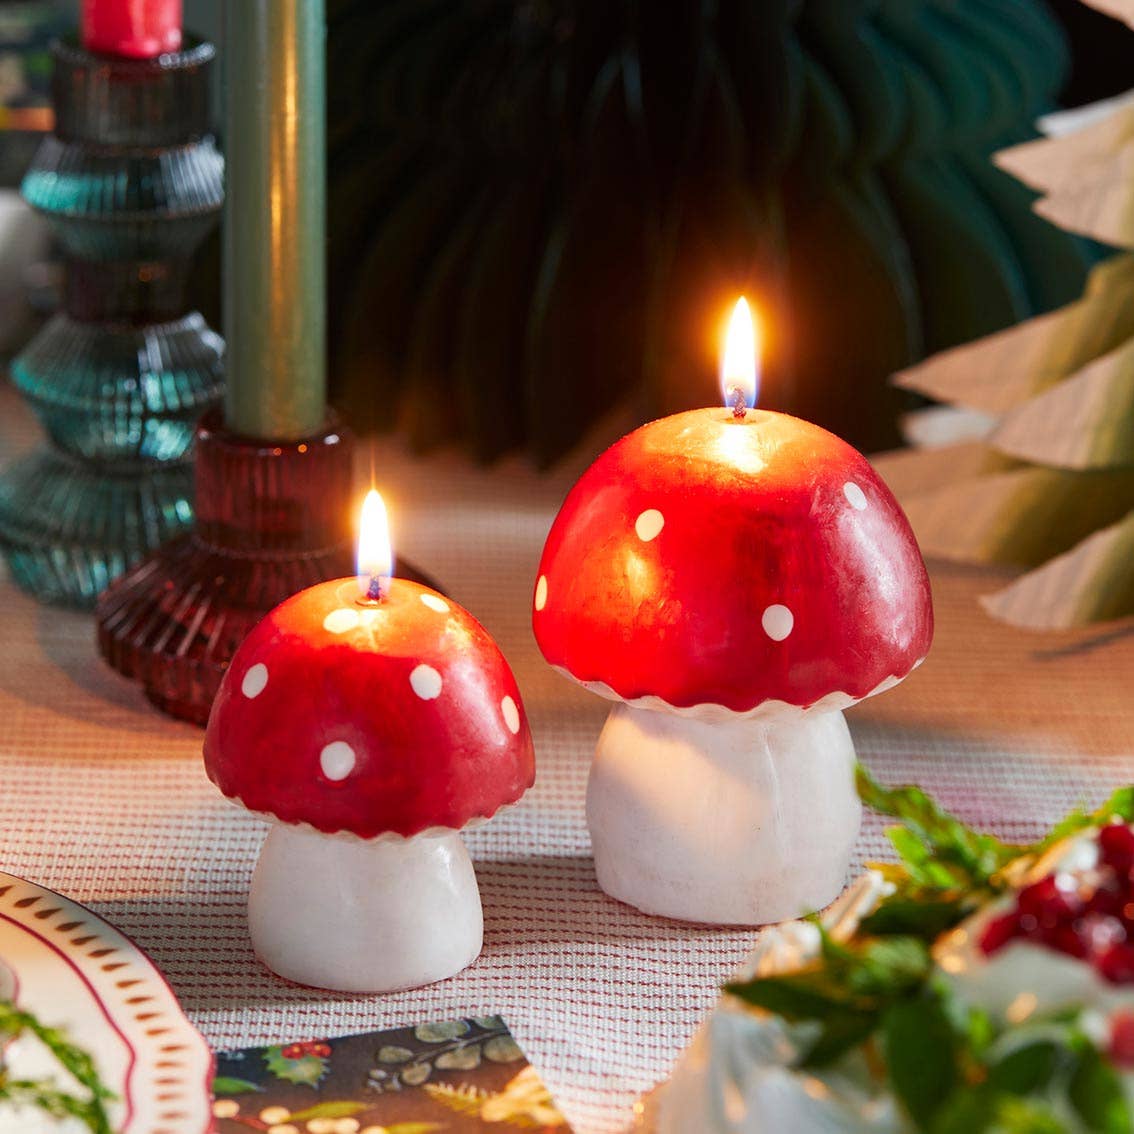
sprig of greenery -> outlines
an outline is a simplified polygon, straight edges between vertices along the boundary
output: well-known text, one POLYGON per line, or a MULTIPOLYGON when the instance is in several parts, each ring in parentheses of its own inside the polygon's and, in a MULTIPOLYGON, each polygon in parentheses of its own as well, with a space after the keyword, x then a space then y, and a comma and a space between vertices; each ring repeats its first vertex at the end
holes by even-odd
POLYGON ((776 1014, 792 1022, 816 1021, 820 1025, 819 1033, 803 1053, 799 1065, 812 1068, 830 1065, 877 1030, 888 1006, 923 988, 932 966, 925 943, 913 937, 860 940, 844 946, 833 941, 821 928, 823 953, 814 964, 798 970, 727 985, 725 989, 747 1003, 776 1014))
POLYGON ((33 1035, 50 1051, 57 1061, 88 1092, 88 1097, 79 1097, 59 1090, 49 1081, 12 1079, 0 1054, 0 1102, 35 1107, 59 1119, 73 1117, 83 1121, 93 1134, 114 1134, 104 1104, 116 1096, 103 1085, 93 1061, 88 1053, 71 1043, 60 1030, 44 1025, 32 1014, 18 1009, 8 1001, 0 1000, 0 1036, 6 1041, 13 1040, 26 1033, 33 1035))
POLYGON ((1127 823, 1134 822, 1134 785, 1118 788, 1102 805, 1091 811, 1076 809, 1070 813, 1054 827, 1050 833, 1031 848, 1034 853, 1042 853, 1056 843, 1079 831, 1089 827, 1102 825, 1113 820, 1120 820, 1127 823))
POLYGON ((889 788, 879 784, 861 764, 856 767, 856 786, 864 803, 877 812, 900 820, 902 825, 886 831, 912 881, 926 888, 947 890, 960 887, 987 887, 1007 863, 1023 854, 1028 848, 1004 843, 994 836, 977 832, 942 808, 920 788, 911 785, 889 788))
POLYGON ((902 822, 888 833, 901 861, 879 867, 894 887, 848 941, 836 942, 819 925, 822 945, 816 961, 800 969, 729 984, 726 990, 748 1004, 772 1012, 790 1022, 819 1025, 803 1031, 797 1066, 816 1069, 834 1063, 854 1048, 864 1048, 871 1066, 885 1065, 891 1089, 918 1130, 934 1134, 1067 1134, 1066 1115, 1075 1115, 1076 1128, 1107 1134, 1133 1134, 1134 1120, 1115 1068, 1082 1030, 1074 1012, 1016 1028, 995 1024, 984 1011, 959 1004, 932 965, 930 950, 936 938, 1011 883, 1007 873, 1077 831, 1115 819, 1134 821, 1134 787, 1122 788, 1095 811, 1074 811, 1041 841, 1017 846, 971 829, 915 786, 884 788, 860 767, 857 771, 858 791, 867 805, 902 822))
POLYGON ((960 921, 991 896, 1007 888, 1006 868, 1034 859, 1056 843, 1081 830, 1117 819, 1134 822, 1134 786, 1121 788, 1095 810, 1076 809, 1056 825, 1048 835, 1034 844, 1010 844, 986 833, 977 832, 943 808, 917 786, 907 785, 890 788, 879 784, 861 764, 856 769, 856 784, 863 802, 872 809, 902 822, 886 832, 901 862, 873 864, 895 888, 862 923, 862 932, 875 935, 912 934, 930 942, 960 921))
POLYGON ((915 938, 857 939, 826 949, 818 963, 798 971, 729 985, 729 993, 795 1023, 814 1022, 820 1027, 801 1052, 796 1066, 812 1070, 832 1065, 850 1050, 862 1046, 886 1069, 889 1086, 918 1131, 939 1134, 1070 1134, 1063 1115, 1076 1115, 1075 1129, 1110 1134, 1132 1134, 1132 1115, 1115 1068, 1080 1028, 1076 1017, 1037 1021, 1028 1029, 996 1026, 984 1012, 960 1005, 933 972, 926 944, 915 938))

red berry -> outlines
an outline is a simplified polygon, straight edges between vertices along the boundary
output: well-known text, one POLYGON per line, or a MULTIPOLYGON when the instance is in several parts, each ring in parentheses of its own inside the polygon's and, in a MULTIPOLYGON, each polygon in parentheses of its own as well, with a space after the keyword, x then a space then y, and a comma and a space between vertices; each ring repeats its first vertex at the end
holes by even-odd
POLYGON ((998 951, 1019 935, 1017 916, 1014 912, 996 917, 986 925, 981 935, 979 942, 980 948, 986 955, 990 955, 998 951))
POLYGON ((1031 915, 1040 927, 1049 927, 1057 924, 1082 907, 1081 901, 1076 891, 1063 891, 1057 884, 1055 875, 1050 875, 1020 890, 1017 900, 1018 907, 1021 917, 1031 915))
POLYGON ((1024 939, 1076 958, 1091 960, 1110 983, 1134 983, 1134 829, 1120 823, 1106 826, 1099 833, 1100 870, 1086 872, 1077 883, 1073 874, 1053 873, 1019 890, 1015 910, 989 921, 978 942, 986 955, 996 952, 1013 939, 1024 939))
POLYGON ((330 1054, 330 1048, 324 1043, 317 1041, 305 1041, 295 1045, 301 1051, 302 1056, 315 1056, 324 1057, 330 1054))
POLYGON ((1110 1038, 1108 1053, 1113 1062, 1121 1067, 1134 1068, 1134 1013, 1127 1011, 1118 1011, 1110 1019, 1110 1038))
POLYGON ((281 1054, 284 1058, 291 1059, 300 1059, 303 1055, 303 1045, 298 1043, 293 1043, 282 1048, 281 1054))
POLYGON ((1134 865, 1134 830, 1124 823, 1117 823, 1102 827, 1098 837, 1101 861, 1122 875, 1127 876, 1134 865))
POLYGON ((1086 910, 1092 913, 1102 914, 1117 917, 1124 917, 1123 911, 1130 903, 1129 886, 1120 887, 1112 876, 1097 888, 1086 903, 1086 910))
POLYGON ((1096 913, 1089 913, 1075 923, 1075 930, 1088 952, 1094 954, 1101 954, 1107 951, 1112 945, 1126 943, 1127 935, 1123 923, 1113 916, 1096 913))
POLYGON ((1113 944, 1095 958, 1095 965, 1100 974, 1110 983, 1119 984, 1134 983, 1134 947, 1126 943, 1113 944))
POLYGON ((1075 925, 1065 924, 1046 928, 1040 931, 1032 940, 1036 940, 1052 950, 1081 959, 1085 958, 1091 950, 1090 940, 1085 938, 1075 925))

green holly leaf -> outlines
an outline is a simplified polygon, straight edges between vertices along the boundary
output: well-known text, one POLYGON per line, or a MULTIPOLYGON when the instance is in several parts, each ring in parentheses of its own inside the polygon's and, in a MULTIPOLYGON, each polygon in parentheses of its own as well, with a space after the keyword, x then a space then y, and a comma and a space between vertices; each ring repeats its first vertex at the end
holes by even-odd
POLYGON ((957 1036, 939 998, 932 993, 895 1002, 887 1008, 881 1022, 882 1047, 892 1089, 907 1111, 921 1129, 926 1129, 951 1094, 957 1082, 957 1036))
POLYGON ((1035 1093, 1046 1087, 1053 1080, 1059 1064, 1060 1048, 1054 1041, 1042 1039, 1017 1046, 989 1068, 987 1081, 991 1089, 1021 1096, 1035 1093))
POLYGON ((467 1022, 463 1020, 454 1020, 421 1025, 414 1028, 415 1036, 421 1041, 427 1043, 439 1043, 458 1038, 466 1034, 470 1030, 467 1022))
POLYGON ((497 1030, 504 1027, 504 1022, 502 1017, 498 1015, 492 1015, 490 1016, 475 1016, 471 1018, 474 1023, 483 1029, 488 1030, 497 1030))
POLYGON ((727 990, 746 1002, 795 1022, 819 1022, 818 1035, 801 1054, 800 1066, 815 1068, 831 1064, 874 1032, 889 1005, 922 994, 932 968, 927 943, 915 937, 901 936, 857 939, 845 945, 834 940, 821 927, 822 952, 817 962, 803 969, 728 985, 727 990))
POLYGON ((955 1091, 938 1112, 931 1128, 932 1134, 984 1134, 991 1129, 996 1121, 1002 1097, 982 1083, 977 1086, 955 1091))
POLYGON ((749 981, 731 983, 725 986, 728 992, 749 1004, 781 1016, 790 1021, 823 1020, 848 1012, 869 1013, 876 1007, 871 998, 855 996, 846 988, 839 985, 825 968, 813 967, 779 975, 759 977, 749 981))
POLYGON ((471 1070, 479 1066, 481 1062, 481 1049, 479 1044, 473 1044, 447 1051, 438 1056, 435 1062, 435 1067, 440 1070, 471 1070))
POLYGON ((1027 1099, 1010 1096, 998 1096, 995 1101, 995 1112, 989 1128, 999 1134, 1067 1134, 1067 1127, 1063 1118, 1050 1103, 1036 1099, 1027 1099))
POLYGON ((857 948, 849 949, 838 945, 824 932, 822 936, 823 955, 834 977, 851 991, 869 997, 885 999, 898 996, 921 987, 929 975, 931 964, 929 949, 923 941, 912 937, 886 937, 875 939, 866 938, 857 948))
POLYGON ((1130 1110, 1126 1100, 1120 1076, 1114 1067, 1091 1045, 1083 1044, 1076 1067, 1068 1085, 1068 1098, 1088 1129, 1101 1134, 1129 1134, 1133 1130, 1130 1110))
POLYGON ((1045 1100, 1026 1098, 995 1092, 983 1084, 974 1088, 964 1088, 956 1091, 930 1128, 933 1134, 1070 1134, 1067 1127, 1057 1108, 1045 1100))
POLYGON ((908 890, 882 900, 878 907, 860 923, 860 932, 878 936, 899 935, 915 936, 931 943, 942 933, 958 924, 971 911, 975 904, 972 896, 951 892, 908 890))
POLYGON ((823 1021, 817 1038, 799 1061, 802 1068, 815 1069, 830 1065, 864 1041, 878 1026, 879 1013, 842 1012, 830 1015, 823 1021))
POLYGON ((996 1038, 996 1027, 990 1013, 982 1008, 962 1005, 953 1000, 946 999, 946 1009, 951 1010, 959 1033, 970 1057, 976 1060, 985 1061, 996 1038))
POLYGON ((909 881, 924 887, 930 891, 955 888, 958 880, 957 873, 947 865, 937 860, 932 846, 926 845, 921 836, 907 827, 893 827, 886 830, 886 834, 905 867, 909 881))
POLYGON ((445 1129, 444 1123, 411 1121, 389 1125, 384 1128, 387 1134, 426 1134, 445 1129))
POLYGON ((484 1046, 484 1056, 493 1063, 509 1063, 523 1058, 523 1053, 513 1038, 509 1035, 493 1037, 484 1046))
POLYGON ((316 1086, 327 1071, 327 1062, 325 1058, 313 1055, 305 1055, 296 1059, 288 1058, 282 1055, 282 1046, 278 1045, 265 1049, 264 1056, 268 1071, 277 1078, 287 1082, 304 1085, 316 1086))
POLYGON ((220 1076, 213 1080, 213 1095, 223 1096, 262 1091, 262 1087, 253 1082, 241 1078, 220 1076))
POLYGON ((291 1114, 288 1119, 289 1123, 296 1124, 320 1118, 350 1118, 368 1109, 370 1104, 346 1100, 341 1101, 325 1101, 291 1114))

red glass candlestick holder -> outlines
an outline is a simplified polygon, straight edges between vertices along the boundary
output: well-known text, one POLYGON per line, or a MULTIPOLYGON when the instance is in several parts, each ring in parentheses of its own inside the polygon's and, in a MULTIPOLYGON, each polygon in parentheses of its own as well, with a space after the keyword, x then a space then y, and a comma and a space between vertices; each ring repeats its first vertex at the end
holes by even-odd
MULTIPOLYGON (((163 547, 104 591, 97 605, 98 641, 103 658, 119 672, 142 683, 147 697, 165 713, 203 726, 213 700, 232 655, 249 631, 268 611, 293 594, 320 581, 352 574, 355 569, 351 521, 353 436, 332 418, 321 434, 296 442, 274 444, 238 436, 224 429, 220 412, 213 410, 198 426, 196 438, 196 527, 192 533, 163 547)), ((435 586, 409 565, 401 563, 398 574, 435 586)))

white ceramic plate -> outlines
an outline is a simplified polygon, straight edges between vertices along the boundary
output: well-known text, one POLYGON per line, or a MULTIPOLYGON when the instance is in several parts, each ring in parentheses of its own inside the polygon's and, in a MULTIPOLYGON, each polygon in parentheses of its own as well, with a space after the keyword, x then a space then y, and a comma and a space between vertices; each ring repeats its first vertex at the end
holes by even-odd
MULTIPOLYGON (((133 942, 84 907, 49 890, 0 871, 0 996, 14 999, 18 1007, 31 1011, 44 1024, 64 1028, 70 1040, 93 1055, 103 1081, 118 1096, 109 1106, 116 1134, 205 1134, 212 1129, 211 1096, 212 1056, 205 1042, 183 1014, 169 985, 150 961, 133 942)), ((23 1077, 51 1072, 57 1066, 34 1039, 20 1039, 7 1050, 12 1071, 23 1077)), ((0 1132, 71 1131, 71 1121, 65 1126, 26 1110, 15 1114, 0 1107, 0 1132)), ((75 1088, 61 1074, 57 1077, 61 1086, 75 1088)))

